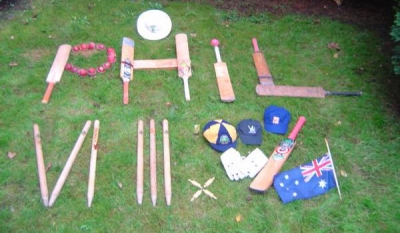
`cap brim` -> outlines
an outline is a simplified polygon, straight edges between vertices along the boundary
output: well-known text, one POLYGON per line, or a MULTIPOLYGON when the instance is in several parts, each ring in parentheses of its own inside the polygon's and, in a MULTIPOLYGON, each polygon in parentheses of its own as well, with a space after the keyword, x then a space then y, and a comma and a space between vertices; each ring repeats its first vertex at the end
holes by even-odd
POLYGON ((235 148, 237 145, 237 141, 234 141, 233 143, 221 145, 214 144, 210 143, 210 146, 215 150, 220 152, 224 152, 230 148, 235 148))
POLYGON ((278 125, 280 126, 276 125, 270 124, 265 124, 265 125, 264 129, 268 132, 278 134, 286 134, 286 133, 288 129, 288 125, 278 125))
POLYGON ((242 142, 243 143, 249 145, 261 145, 262 143, 262 134, 258 134, 255 136, 246 135, 242 134, 239 133, 239 137, 242 142))
POLYGON ((168 36, 171 31, 172 27, 172 23, 170 17, 165 12, 158 10, 151 10, 144 12, 138 17, 137 24, 137 30, 140 35, 141 36, 146 39, 151 40, 159 40, 164 38, 168 36), (156 32, 152 32, 145 24, 149 22, 156 22, 159 28, 156 32))

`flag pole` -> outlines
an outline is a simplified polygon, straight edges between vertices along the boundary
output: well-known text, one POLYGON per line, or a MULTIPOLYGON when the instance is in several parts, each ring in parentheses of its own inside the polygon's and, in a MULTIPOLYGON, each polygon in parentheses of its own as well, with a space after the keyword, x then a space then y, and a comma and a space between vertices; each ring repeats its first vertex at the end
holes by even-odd
POLYGON ((330 150, 328 142, 326 138, 325 137, 325 142, 327 147, 328 153, 332 163, 333 172, 337 188, 339 195, 341 201, 342 199, 342 197, 338 181, 336 174, 335 168, 332 156, 330 150))

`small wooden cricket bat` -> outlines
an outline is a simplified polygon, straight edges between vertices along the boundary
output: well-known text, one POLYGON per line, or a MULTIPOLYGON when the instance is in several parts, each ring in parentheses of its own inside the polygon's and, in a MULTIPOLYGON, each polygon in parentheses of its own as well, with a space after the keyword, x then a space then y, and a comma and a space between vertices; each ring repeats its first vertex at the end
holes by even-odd
POLYGON ((182 33, 175 35, 176 44, 177 62, 178 76, 183 79, 184 87, 185 99, 190 102, 190 94, 188 81, 189 77, 191 77, 192 74, 191 69, 191 63, 189 53, 189 49, 187 35, 182 33))
POLYGON ((123 104, 128 104, 129 100, 129 82, 133 79, 134 49, 134 41, 128 37, 124 37, 122 41, 121 61, 120 76, 121 80, 122 78, 123 86, 123 104))
POLYGON ((45 82, 49 83, 48 84, 46 91, 41 102, 47 104, 50 98, 53 89, 56 83, 60 82, 62 75, 68 60, 71 49, 71 45, 65 44, 59 46, 57 53, 51 67, 45 82))
POLYGON ((256 87, 256 91, 257 95, 262 96, 276 96, 297 97, 301 97, 320 98, 324 98, 328 95, 351 96, 361 96, 363 92, 339 92, 327 91, 320 87, 297 86, 270 86, 258 84, 256 87))
POLYGON ((260 52, 256 38, 252 38, 252 42, 254 50, 253 55, 253 59, 257 73, 259 80, 260 84, 263 85, 274 85, 272 77, 266 61, 264 55, 260 52))
POLYGON ((235 97, 228 70, 227 64, 224 62, 222 62, 218 45, 219 45, 219 41, 216 39, 212 39, 211 41, 211 45, 214 46, 217 61, 214 65, 217 81, 217 85, 219 90, 220 96, 221 101, 226 102, 233 102, 235 99, 235 97))
POLYGON ((295 126, 288 137, 280 142, 273 152, 268 160, 267 164, 263 167, 255 178, 250 185, 249 189, 258 193, 265 193, 269 188, 272 185, 274 176, 279 172, 291 153, 295 146, 296 142, 295 140, 298 133, 306 121, 305 117, 301 116, 298 120, 295 126))

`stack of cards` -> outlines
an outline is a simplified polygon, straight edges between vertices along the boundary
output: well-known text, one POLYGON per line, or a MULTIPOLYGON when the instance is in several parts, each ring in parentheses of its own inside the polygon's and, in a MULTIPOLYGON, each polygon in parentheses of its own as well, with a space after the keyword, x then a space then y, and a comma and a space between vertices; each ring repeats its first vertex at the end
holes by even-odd
POLYGON ((258 148, 252 151, 248 156, 243 159, 238 151, 234 148, 230 148, 224 152, 221 156, 221 161, 229 178, 236 181, 248 177, 253 178, 265 165, 267 163, 268 159, 262 151, 258 148))

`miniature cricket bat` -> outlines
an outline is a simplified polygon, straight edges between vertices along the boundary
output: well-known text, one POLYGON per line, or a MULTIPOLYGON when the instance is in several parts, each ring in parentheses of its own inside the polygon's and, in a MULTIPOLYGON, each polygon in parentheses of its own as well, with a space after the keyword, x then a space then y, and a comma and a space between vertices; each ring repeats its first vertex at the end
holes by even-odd
POLYGON ((47 104, 50 98, 53 89, 56 83, 60 82, 62 75, 68 60, 71 49, 71 45, 65 44, 59 46, 56 56, 53 62, 45 82, 49 83, 48 84, 46 91, 41 102, 47 104))
POLYGON ((267 164, 265 165, 255 178, 250 185, 250 190, 260 193, 265 193, 269 188, 272 185, 274 176, 279 172, 291 153, 295 146, 296 142, 295 140, 298 133, 306 121, 305 117, 301 116, 298 120, 295 126, 288 137, 280 142, 278 146, 277 146, 268 160, 267 164))
POLYGON ((225 62, 222 62, 218 45, 219 45, 219 41, 216 39, 212 39, 211 41, 211 45, 214 46, 217 61, 214 65, 217 81, 217 85, 219 90, 220 96, 221 101, 226 102, 233 102, 235 99, 235 97, 228 70, 227 66, 225 62))
POLYGON ((175 36, 176 44, 177 62, 178 76, 183 79, 185 97, 186 101, 190 101, 190 94, 188 81, 189 77, 191 77, 192 74, 191 69, 191 63, 189 53, 188 41, 187 36, 186 34, 180 33, 175 36))
POLYGON ((272 77, 266 61, 264 55, 260 52, 256 38, 252 38, 252 42, 254 50, 253 54, 253 58, 254 64, 256 69, 260 84, 263 85, 274 85, 272 77))
POLYGON ((121 80, 122 78, 123 86, 123 104, 128 104, 129 100, 129 83, 133 78, 133 67, 134 61, 133 63, 134 55, 134 42, 131 38, 124 37, 122 41, 121 61, 120 76, 121 80))

